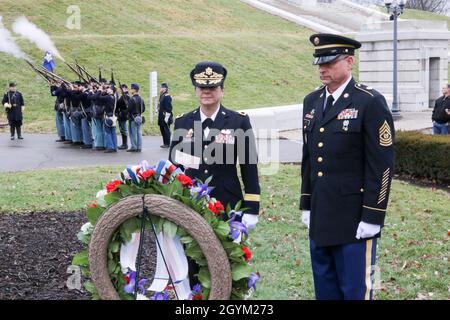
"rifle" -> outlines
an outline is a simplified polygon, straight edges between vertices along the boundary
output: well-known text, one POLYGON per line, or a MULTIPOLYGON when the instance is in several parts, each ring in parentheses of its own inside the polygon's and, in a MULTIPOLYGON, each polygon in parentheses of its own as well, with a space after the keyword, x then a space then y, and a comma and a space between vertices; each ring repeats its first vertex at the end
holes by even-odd
POLYGON ((63 62, 79 77, 80 81, 82 80, 87 83, 90 82, 84 78, 79 71, 75 70, 75 68, 68 63, 67 62, 63 62))
POLYGON ((128 110, 129 107, 128 104, 128 101, 124 92, 122 86, 121 82, 119 80, 119 88, 121 92, 123 98, 126 106, 128 110))
POLYGON ((32 63, 27 60, 25 60, 27 63, 32 69, 34 71, 50 84, 50 82, 53 80, 49 78, 51 77, 49 77, 44 73, 36 68, 32 63))
POLYGON ((94 77, 90 74, 88 73, 86 68, 81 66, 82 65, 78 65, 78 66, 85 74, 89 80, 95 80, 92 82, 98 83, 96 84, 100 84, 100 82, 94 77))

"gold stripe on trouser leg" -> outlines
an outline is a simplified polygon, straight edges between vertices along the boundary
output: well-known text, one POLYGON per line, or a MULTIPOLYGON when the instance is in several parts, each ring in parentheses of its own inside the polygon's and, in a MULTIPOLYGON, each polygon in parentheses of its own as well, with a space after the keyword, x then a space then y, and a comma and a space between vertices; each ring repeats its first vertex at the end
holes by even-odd
POLYGON ((370 294, 372 287, 371 273, 372 267, 372 252, 373 240, 371 239, 366 241, 366 256, 365 254, 366 259, 365 263, 366 271, 365 281, 366 287, 365 300, 370 300, 370 294))

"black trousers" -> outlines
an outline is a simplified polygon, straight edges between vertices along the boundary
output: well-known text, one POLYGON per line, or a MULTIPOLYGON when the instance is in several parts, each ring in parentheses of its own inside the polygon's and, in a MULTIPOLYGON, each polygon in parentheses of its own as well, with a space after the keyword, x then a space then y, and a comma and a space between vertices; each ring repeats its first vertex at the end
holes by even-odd
POLYGON ((17 132, 17 136, 20 137, 21 137, 21 126, 15 126, 11 125, 10 127, 11 137, 14 137, 15 136, 15 132, 17 132))
POLYGON ((159 125, 161 133, 163 140, 163 144, 167 146, 170 145, 170 129, 166 122, 161 125, 159 125))

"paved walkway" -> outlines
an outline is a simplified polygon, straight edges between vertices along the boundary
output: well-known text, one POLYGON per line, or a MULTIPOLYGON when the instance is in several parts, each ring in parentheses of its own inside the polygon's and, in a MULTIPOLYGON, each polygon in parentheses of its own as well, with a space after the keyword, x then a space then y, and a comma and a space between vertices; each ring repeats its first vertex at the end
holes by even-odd
MULTIPOLYGON (((28 134, 24 133, 24 140, 17 140, 11 141, 8 134, 4 133, 0 135, 0 172, 9 172, 49 168, 61 168, 106 165, 120 165, 137 164, 142 160, 146 160, 152 164, 156 164, 159 160, 168 158, 168 149, 159 148, 162 143, 161 137, 147 136, 143 138, 143 149, 142 153, 130 153, 123 151, 111 154, 106 154, 102 151, 88 150, 83 150, 76 147, 54 142, 56 136, 52 134, 28 134)), ((274 140, 258 140, 259 158, 261 162, 299 162, 301 158, 301 143, 298 141, 280 140, 276 139, 274 140)))

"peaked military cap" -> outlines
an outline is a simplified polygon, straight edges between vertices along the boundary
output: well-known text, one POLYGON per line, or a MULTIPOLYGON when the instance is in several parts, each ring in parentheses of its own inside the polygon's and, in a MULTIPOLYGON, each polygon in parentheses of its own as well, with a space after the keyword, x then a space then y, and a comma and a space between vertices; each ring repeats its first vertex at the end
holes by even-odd
POLYGON ((314 34, 310 37, 310 41, 315 47, 315 51, 313 55, 315 58, 313 62, 314 65, 319 65, 328 63, 334 61, 338 56, 343 54, 348 55, 354 55, 355 50, 361 48, 361 43, 353 39, 333 34, 314 34))
POLYGON ((167 83, 163 83, 159 86, 162 88, 169 89, 169 87, 167 83))
POLYGON ((209 61, 204 61, 197 64, 190 74, 191 79, 192 83, 195 87, 201 87, 205 88, 223 86, 225 80, 227 75, 227 71, 220 63, 209 61))
POLYGON ((16 87, 16 83, 14 82, 10 82, 9 85, 9 87, 16 87))

